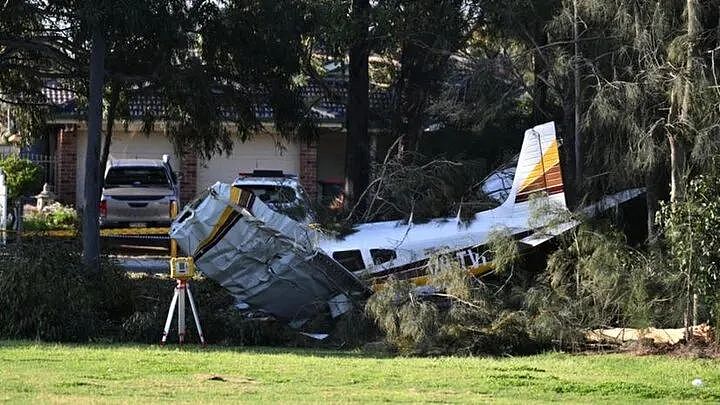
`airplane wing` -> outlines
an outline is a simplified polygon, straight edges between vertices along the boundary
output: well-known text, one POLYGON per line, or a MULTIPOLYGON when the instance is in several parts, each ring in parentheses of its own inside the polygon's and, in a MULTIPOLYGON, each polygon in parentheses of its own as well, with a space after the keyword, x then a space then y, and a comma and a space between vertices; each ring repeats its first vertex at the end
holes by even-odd
MULTIPOLYGON (((606 196, 599 201, 582 208, 580 212, 586 216, 593 217, 611 209, 617 208, 624 203, 640 196, 645 192, 645 188, 636 188, 622 191, 612 195, 606 196)), ((580 224, 578 220, 570 220, 560 224, 547 227, 519 240, 519 242, 531 247, 535 247, 564 233, 580 224)))
POLYGON ((172 225, 170 235, 185 253, 193 256, 198 269, 228 290, 240 304, 267 313, 298 326, 319 312, 328 311, 334 317, 346 312, 354 306, 356 301, 368 297, 369 291, 354 275, 333 259, 314 248, 314 241, 318 236, 312 229, 272 210, 249 191, 217 182, 206 194, 187 206, 172 225))
POLYGON ((612 195, 606 196, 600 200, 583 208, 581 212, 588 216, 593 217, 613 208, 615 208, 626 202, 631 200, 645 193, 646 189, 644 188, 635 188, 622 191, 612 195))
POLYGON ((562 234, 567 231, 579 225, 579 221, 572 220, 557 225, 551 226, 546 229, 539 231, 519 240, 520 243, 527 245, 531 247, 535 247, 562 234))

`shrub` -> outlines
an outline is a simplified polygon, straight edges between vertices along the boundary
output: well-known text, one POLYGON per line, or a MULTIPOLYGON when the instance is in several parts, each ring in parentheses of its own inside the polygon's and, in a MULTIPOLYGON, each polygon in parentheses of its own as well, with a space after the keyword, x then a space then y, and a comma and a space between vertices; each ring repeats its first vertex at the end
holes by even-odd
POLYGON ((584 332, 590 329, 618 326, 644 328, 649 326, 672 327, 677 325, 679 314, 673 303, 678 277, 664 264, 660 255, 645 255, 629 247, 622 233, 612 228, 585 223, 562 237, 558 249, 549 256, 545 272, 540 275, 535 284, 526 294, 526 308, 530 321, 530 333, 539 341, 552 342, 566 348, 576 348, 584 343, 584 332))
POLYGON ((72 229, 76 228, 79 220, 77 212, 73 208, 64 206, 58 202, 44 208, 43 211, 31 213, 25 216, 23 221, 24 229, 30 231, 44 231, 49 230, 72 229))
POLYGON ((8 187, 8 200, 15 200, 19 197, 34 194, 40 191, 42 170, 40 166, 27 159, 21 158, 15 155, 10 155, 0 161, 0 167, 6 175, 6 183, 8 187))
MULTIPOLYGON (((198 278, 191 281, 191 290, 196 303, 206 341, 213 344, 242 345, 286 345, 296 333, 290 331, 281 323, 269 320, 260 320, 247 317, 234 306, 234 299, 228 292, 211 279, 198 278)), ((151 276, 139 274, 130 279, 133 304, 136 311, 126 318, 122 325, 120 339, 124 341, 151 343, 157 343, 160 339, 176 282, 164 275, 151 276)), ((197 333, 188 303, 186 314, 186 322, 187 326, 186 341, 190 343, 198 343, 197 333)), ((177 342, 177 326, 175 314, 167 342, 177 342)))
MULTIPOLYGON (((370 298, 366 307, 369 314, 385 332, 387 343, 402 353, 417 354, 473 354, 477 353, 498 354, 535 352, 538 348, 528 333, 527 319, 522 308, 522 300, 517 297, 524 289, 523 280, 512 271, 481 279, 468 276, 467 270, 453 261, 440 256, 431 260, 430 267, 435 271, 430 277, 430 284, 434 287, 419 289, 408 281, 390 279, 383 289, 370 298)), ((504 265, 512 269, 517 259, 517 250, 505 245, 516 242, 502 238, 499 232, 498 238, 493 241, 491 249, 496 257, 504 254, 515 255, 514 261, 509 257, 503 259, 504 265)))
MULTIPOLYGON (((101 273, 88 273, 82 262, 79 243, 72 239, 62 241, 38 237, 28 237, 0 253, 0 339, 32 339, 63 342, 84 342, 92 340, 159 343, 176 282, 166 276, 129 275, 108 261, 103 262, 101 273)), ((201 324, 208 343, 234 345, 287 345, 308 344, 307 339, 281 322, 266 319, 250 318, 236 308, 233 297, 213 280, 200 278, 192 281, 191 286, 200 316, 201 324)), ((356 344, 363 336, 350 318, 344 318, 350 325, 339 321, 326 345, 345 346, 356 344)), ((198 342, 197 334, 188 303, 186 318, 188 343, 198 342)), ((177 326, 175 313, 168 342, 177 342, 177 326)))
POLYGON ((689 184, 683 200, 669 204, 662 204, 658 217, 663 233, 669 265, 678 276, 677 289, 682 292, 676 299, 684 308, 685 327, 691 323, 709 319, 714 320, 715 325, 720 326, 720 293, 720 237, 717 232, 720 227, 720 200, 717 195, 720 191, 720 175, 709 175, 696 176, 689 184))
POLYGON ((105 262, 101 273, 93 273, 86 271, 82 263, 79 246, 76 241, 54 241, 45 239, 33 238, 11 247, 0 258, 0 309, 0 337, 14 339, 19 338, 58 341, 81 342, 100 337, 117 335, 122 319, 134 311, 130 291, 124 272, 105 262))

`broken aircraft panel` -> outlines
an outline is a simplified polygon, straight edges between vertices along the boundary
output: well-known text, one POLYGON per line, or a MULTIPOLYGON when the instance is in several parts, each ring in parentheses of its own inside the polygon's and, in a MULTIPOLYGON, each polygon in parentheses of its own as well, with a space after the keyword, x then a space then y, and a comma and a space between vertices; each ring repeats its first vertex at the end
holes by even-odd
POLYGON ((272 315, 285 321, 299 323, 326 309, 335 317, 348 311, 356 301, 366 298, 369 291, 356 277, 333 259, 316 250, 314 240, 319 237, 312 229, 272 210, 249 191, 217 182, 203 195, 184 209, 173 224, 170 233, 184 252, 193 256, 198 269, 228 290, 240 304, 272 315))

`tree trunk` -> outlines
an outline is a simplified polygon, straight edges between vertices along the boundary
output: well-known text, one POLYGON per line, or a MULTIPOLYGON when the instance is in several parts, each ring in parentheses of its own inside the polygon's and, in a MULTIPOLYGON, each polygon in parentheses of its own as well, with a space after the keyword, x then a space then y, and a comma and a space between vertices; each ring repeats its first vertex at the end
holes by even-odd
MULTIPOLYGON (((562 103, 563 113, 562 124, 561 128, 562 132, 561 134, 564 141, 560 152, 562 157, 561 161, 564 184, 575 185, 575 169, 574 136, 575 132, 574 127, 573 104, 571 90, 567 89, 563 93, 563 99, 562 103)), ((570 208, 576 208, 579 204, 576 187, 567 187, 565 191, 567 203, 570 208)))
POLYGON ((426 107, 428 96, 428 91, 427 86, 416 83, 411 83, 407 88, 407 95, 404 116, 404 121, 406 122, 405 131, 406 150, 415 153, 419 152, 420 140, 425 128, 424 124, 423 113, 426 107))
POLYGON ((535 35, 535 45, 533 61, 534 82, 533 91, 533 124, 536 125, 545 122, 548 116, 547 107, 548 90, 547 81, 547 71, 548 69, 546 61, 542 54, 545 45, 547 45, 547 34, 541 29, 535 35))
POLYGON ((659 169, 653 167, 645 175, 646 196, 647 214, 647 236, 649 241, 654 242, 657 236, 656 231, 655 220, 659 206, 660 194, 658 176, 659 169))
POLYGON ((85 185, 83 199, 83 225, 82 229, 83 261, 87 268, 92 271, 100 271, 99 214, 99 202, 100 192, 98 175, 102 117, 102 109, 104 78, 105 40, 99 27, 93 29, 90 59, 88 109, 88 128, 85 165, 85 185))
MULTIPOLYGON (((393 113, 391 119, 391 132, 394 139, 396 139, 404 135, 404 126, 403 121, 404 117, 402 108, 403 104, 403 99, 405 92, 406 78, 408 74, 408 47, 406 42, 404 42, 401 47, 400 62, 400 69, 394 89, 393 113)), ((406 150, 406 140, 404 139, 398 144, 398 155, 402 158, 404 158, 406 150)))
MULTIPOLYGON (((683 91, 679 119, 679 127, 682 132, 688 131, 693 126, 690 121, 691 105, 692 80, 695 72, 695 60, 697 56, 697 48, 700 32, 700 9, 698 0, 687 0, 686 5, 687 31, 687 49, 683 91)), ((681 202, 685 200, 685 177, 687 166, 688 147, 685 140, 679 138, 677 133, 672 133, 669 137, 671 156, 671 203, 681 202)), ((691 264, 686 270, 687 274, 687 287, 685 323, 686 333, 686 338, 688 342, 692 340, 690 329, 696 309, 694 308, 695 270, 691 264)), ((691 235, 691 243, 694 242, 691 235)))
POLYGON ((378 134, 375 132, 369 134, 370 139, 369 152, 369 159, 371 163, 370 170, 370 179, 375 179, 377 175, 375 165, 377 164, 378 142, 378 134))
POLYGON ((689 124, 689 117, 691 106, 691 94, 692 90, 691 81, 694 75, 694 67, 697 56, 697 45, 699 40, 700 28, 699 14, 700 12, 698 0, 687 0, 687 8, 686 12, 687 22, 687 57, 685 69, 685 81, 684 86, 680 120, 684 124, 689 124))
MULTIPOLYGON (((426 38, 422 45, 416 41, 406 41, 403 45, 401 61, 401 70, 396 91, 397 103, 393 125, 393 132, 396 138, 402 135, 401 150, 405 152, 419 152, 421 137, 425 128, 424 112, 427 106, 429 97, 433 92, 446 65, 452 49, 448 49, 448 45, 436 40, 431 46, 423 45, 430 42, 431 38, 426 38), (444 49, 448 52, 438 52, 438 49, 444 49)), ((410 155, 405 155, 404 159, 408 159, 410 155)))
POLYGON ((678 127, 680 131, 673 131, 668 137, 671 155, 671 202, 684 201, 685 191, 684 176, 687 169, 687 156, 688 152, 686 143, 681 137, 683 132, 689 131, 692 126, 690 121, 692 85, 691 81, 694 76, 695 62, 697 55, 697 44, 699 40, 700 29, 699 15, 700 11, 698 0, 687 0, 686 5, 687 31, 687 48, 684 81, 681 100, 679 108, 678 127))
POLYGON ((113 130, 117 107, 120 94, 120 84, 114 80, 111 85, 110 100, 109 99, 105 134, 99 166, 98 175, 98 182, 100 191, 104 186, 104 174, 109 156, 111 143, 112 143, 113 130))
POLYGON ((672 134, 668 135, 668 139, 670 150, 671 180, 671 184, 670 199, 671 203, 681 202, 684 200, 685 192, 684 176, 686 164, 686 149, 683 143, 679 140, 677 135, 672 134))
POLYGON ((345 170, 345 202, 351 206, 358 203, 358 208, 362 213, 363 203, 358 200, 369 184, 370 166, 370 159, 368 127, 369 111, 369 67, 368 63, 369 53, 368 31, 370 6, 369 0, 353 0, 352 7, 353 43, 349 51, 349 84, 347 114, 347 138, 345 156, 346 165, 345 170))
POLYGON ((576 195, 581 197, 583 186, 583 167, 584 163, 583 154, 583 140, 580 128, 580 59, 579 44, 577 0, 573 0, 574 21, 573 22, 574 60, 574 134, 575 175, 575 181, 576 195))

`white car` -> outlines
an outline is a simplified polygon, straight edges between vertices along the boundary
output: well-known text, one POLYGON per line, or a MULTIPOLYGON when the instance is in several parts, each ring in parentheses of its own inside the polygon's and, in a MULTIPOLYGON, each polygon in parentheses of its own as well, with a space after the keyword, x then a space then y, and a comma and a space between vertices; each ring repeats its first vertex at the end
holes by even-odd
POLYGON ((274 210, 289 216, 299 222, 308 223, 312 222, 315 216, 313 208, 309 198, 299 182, 297 176, 285 174, 281 171, 275 170, 256 170, 251 173, 241 173, 231 185, 251 191, 258 198, 274 210))
POLYGON ((153 226, 168 226, 172 220, 173 211, 179 208, 179 187, 177 178, 169 163, 166 155, 162 159, 122 159, 109 161, 105 173, 100 205, 100 223, 101 227, 118 226, 142 227, 153 226))

